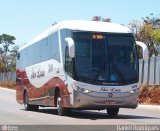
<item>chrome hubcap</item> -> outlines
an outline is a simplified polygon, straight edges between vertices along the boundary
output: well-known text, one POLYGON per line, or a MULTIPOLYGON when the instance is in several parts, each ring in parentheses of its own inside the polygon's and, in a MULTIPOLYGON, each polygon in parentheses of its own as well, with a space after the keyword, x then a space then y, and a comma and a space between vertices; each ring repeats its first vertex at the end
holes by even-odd
POLYGON ((61 105, 61 98, 59 96, 57 99, 57 108, 60 109, 61 105))

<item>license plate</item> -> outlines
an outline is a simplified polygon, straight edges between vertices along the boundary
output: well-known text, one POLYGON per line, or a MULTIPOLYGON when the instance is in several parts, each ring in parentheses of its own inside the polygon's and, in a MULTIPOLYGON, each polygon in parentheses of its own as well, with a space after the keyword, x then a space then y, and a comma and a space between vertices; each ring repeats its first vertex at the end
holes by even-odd
POLYGON ((116 102, 113 100, 108 100, 104 102, 106 103, 104 104, 109 105, 114 105, 116 102))

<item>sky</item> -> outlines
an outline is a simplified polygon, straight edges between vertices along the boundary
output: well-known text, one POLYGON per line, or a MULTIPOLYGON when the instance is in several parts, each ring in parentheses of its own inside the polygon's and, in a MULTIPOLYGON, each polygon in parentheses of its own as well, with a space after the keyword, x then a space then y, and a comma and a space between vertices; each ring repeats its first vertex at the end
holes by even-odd
POLYGON ((142 16, 143 17, 149 16, 152 12, 156 17, 160 17, 160 0, 0 0, 0 35, 5 33, 11 35, 15 36, 16 40, 16 45, 20 45, 29 41, 36 36, 51 26, 55 22, 59 22, 63 20, 91 20, 95 16, 100 16, 104 18, 110 18, 113 23, 117 23, 127 25, 133 20, 142 20, 142 16))

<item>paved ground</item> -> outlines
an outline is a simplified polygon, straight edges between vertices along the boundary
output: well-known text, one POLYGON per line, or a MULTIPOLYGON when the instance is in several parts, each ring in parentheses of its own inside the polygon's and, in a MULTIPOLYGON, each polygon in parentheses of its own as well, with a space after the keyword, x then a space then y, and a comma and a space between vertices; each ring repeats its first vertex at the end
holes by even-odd
MULTIPOLYGON (((136 109, 120 109, 120 111, 118 117, 114 118, 109 118, 106 113, 106 111, 74 111, 68 116, 58 116, 55 109, 53 108, 42 108, 37 112, 29 111, 25 111, 23 107, 23 105, 18 105, 20 104, 16 103, 15 91, 13 90, 6 89, 0 88, 0 125, 37 125, 36 129, 40 131, 41 128, 38 128, 38 125, 155 125, 160 125, 160 110, 159 106, 146 106, 142 105, 136 109)), ((66 131, 66 127, 61 126, 57 126, 56 129, 59 128, 64 128, 66 131)), ((90 126, 86 126, 87 130, 92 130, 88 127, 92 127, 90 126)), ((78 127, 72 126, 72 129, 77 128, 78 127)), ((96 129, 99 127, 97 126, 91 129, 96 129)), ((104 126, 104 130, 105 129, 107 128, 104 126)), ((1 127, 0 126, 0 131, 1 131, 1 127)), ((77 126, 81 127, 79 129, 83 126, 77 126)), ((49 126, 46 127, 49 128, 49 126)), ((45 126, 43 127, 46 128, 45 126)))

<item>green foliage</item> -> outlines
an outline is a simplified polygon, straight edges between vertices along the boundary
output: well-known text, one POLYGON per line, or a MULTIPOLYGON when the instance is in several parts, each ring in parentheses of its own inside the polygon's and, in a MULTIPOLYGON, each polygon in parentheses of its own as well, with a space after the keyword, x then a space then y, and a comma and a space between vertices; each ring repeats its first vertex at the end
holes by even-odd
POLYGON ((18 51, 14 48, 11 48, 11 46, 15 44, 14 41, 15 40, 17 39, 13 36, 7 34, 3 34, 1 35, 0 36, 0 72, 5 72, 10 71, 14 69, 15 71, 15 65, 16 51, 18 51))
MULTIPOLYGON (((149 51, 149 56, 156 55, 154 56, 158 56, 160 54, 160 50, 158 50, 157 46, 160 45, 160 19, 153 16, 152 12, 150 15, 151 16, 148 16, 144 18, 142 18, 143 22, 141 22, 134 20, 130 23, 129 22, 129 27, 132 31, 134 34, 136 40, 144 42, 148 47, 149 51)), ((138 48, 138 52, 140 57, 142 56, 141 51, 142 53, 141 49, 138 48)))
POLYGON ((151 32, 151 36, 152 36, 156 44, 157 43, 159 46, 160 44, 160 29, 157 29, 151 32))
POLYGON ((2 44, 3 48, 1 48, 1 50, 4 54, 4 52, 7 52, 5 53, 10 52, 9 47, 10 45, 14 45, 16 43, 12 42, 15 40, 15 37, 10 35, 5 34, 1 34, 3 35, 0 35, 0 44, 2 44))

